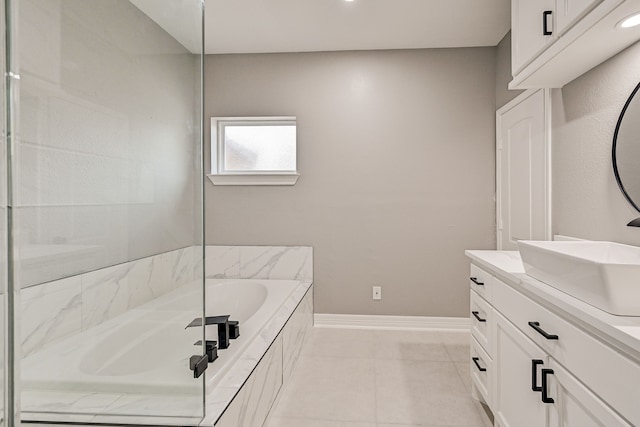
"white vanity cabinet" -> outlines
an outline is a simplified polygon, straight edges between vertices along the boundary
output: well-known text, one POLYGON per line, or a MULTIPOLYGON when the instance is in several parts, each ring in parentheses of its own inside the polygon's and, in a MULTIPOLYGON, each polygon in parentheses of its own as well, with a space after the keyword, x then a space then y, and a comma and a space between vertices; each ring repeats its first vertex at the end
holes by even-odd
POLYGON ((501 315, 497 315, 495 341, 494 345, 495 353, 495 396, 494 403, 492 408, 496 425, 508 427, 546 427, 547 413, 547 405, 542 402, 540 393, 532 390, 532 385, 534 378, 539 386, 540 382, 541 367, 548 365, 548 356, 501 315))
POLYGON ((497 426, 508 427, 597 427, 631 426, 588 389, 573 375, 528 338, 510 322, 499 314, 496 323, 497 330, 495 348, 496 397, 493 410, 497 426))
POLYGON ((640 28, 619 28, 618 23, 623 19, 634 13, 640 12, 640 8, 637 0, 512 0, 512 68, 513 80, 509 85, 509 89, 546 88, 559 88, 616 54, 640 39, 640 28))
POLYGON ((470 309, 472 338, 471 339, 471 353, 470 366, 472 381, 474 385, 474 396, 486 402, 489 406, 493 400, 493 365, 492 346, 495 320, 494 315, 495 311, 490 303, 492 290, 493 279, 492 275, 475 265, 471 265, 470 276, 470 309))
POLYGON ((474 396, 484 401, 493 412, 496 426, 509 427, 577 427, 604 426, 608 427, 640 425, 640 362, 598 339, 578 325, 564 318, 561 314, 541 305, 521 290, 521 284, 518 277, 498 276, 472 263, 470 277, 480 277, 491 292, 482 296, 474 289, 479 286, 471 280, 471 311, 479 314, 471 314, 471 370, 474 396))
POLYGON ((569 427, 576 426, 581 427, 624 426, 628 427, 632 426, 594 394, 573 375, 555 360, 550 358, 548 367, 549 371, 547 378, 548 396, 555 402, 548 405, 549 415, 549 421, 547 425, 551 427, 569 427))

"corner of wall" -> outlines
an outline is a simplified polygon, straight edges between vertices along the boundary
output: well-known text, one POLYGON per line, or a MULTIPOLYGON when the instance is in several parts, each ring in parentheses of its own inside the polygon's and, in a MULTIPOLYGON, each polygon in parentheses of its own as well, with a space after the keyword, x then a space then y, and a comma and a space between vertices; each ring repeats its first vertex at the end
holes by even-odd
POLYGON ((496 46, 496 93, 495 97, 496 103, 496 110, 500 108, 519 95, 524 90, 508 90, 508 83, 512 80, 511 65, 511 32, 510 30, 496 46))

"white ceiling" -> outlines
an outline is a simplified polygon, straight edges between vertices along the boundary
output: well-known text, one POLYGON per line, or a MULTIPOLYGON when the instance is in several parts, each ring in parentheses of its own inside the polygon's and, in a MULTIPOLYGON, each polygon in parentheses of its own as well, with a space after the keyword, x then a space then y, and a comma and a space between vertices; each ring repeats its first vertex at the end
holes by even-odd
POLYGON ((302 52, 313 51, 396 49, 486 46, 495 46, 510 28, 510 0, 356 0, 349 2, 342 0, 205 0, 205 52, 209 54, 222 53, 302 52))

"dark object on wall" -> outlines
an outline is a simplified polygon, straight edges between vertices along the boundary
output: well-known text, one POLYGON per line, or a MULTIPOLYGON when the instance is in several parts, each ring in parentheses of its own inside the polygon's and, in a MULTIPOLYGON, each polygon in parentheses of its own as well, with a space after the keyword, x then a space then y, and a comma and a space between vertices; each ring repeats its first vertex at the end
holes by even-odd
POLYGON ((640 217, 631 221, 626 225, 630 226, 635 227, 640 227, 640 217))
MULTIPOLYGON (((619 187, 624 196, 634 209, 640 213, 640 96, 635 96, 640 89, 640 82, 634 89, 627 100, 621 112, 615 129, 612 150, 612 161, 614 174, 619 187)), ((626 225, 640 228, 640 218, 636 218, 626 225)))

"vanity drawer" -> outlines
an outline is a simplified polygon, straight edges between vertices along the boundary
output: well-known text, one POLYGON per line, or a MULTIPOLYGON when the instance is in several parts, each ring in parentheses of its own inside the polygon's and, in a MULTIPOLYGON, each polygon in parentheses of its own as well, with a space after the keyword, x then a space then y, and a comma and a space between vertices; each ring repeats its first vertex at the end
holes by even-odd
POLYGON ((482 297, 489 302, 491 302, 491 292, 492 278, 491 274, 480 268, 472 264, 471 263, 470 270, 470 281, 469 281, 471 289, 478 293, 482 297))
POLYGON ((470 354, 471 357, 470 362, 471 379, 477 390, 484 400, 487 405, 491 407, 491 378, 493 366, 493 362, 491 358, 484 350, 477 340, 472 337, 471 339, 470 354))
POLYGON ((637 401, 640 394, 640 365, 616 351, 599 340, 548 310, 498 279, 493 278, 493 306, 526 335, 548 353, 552 358, 565 367, 592 391, 634 425, 640 425, 640 406, 637 401))
POLYGON ((471 332, 473 336, 487 353, 491 353, 490 345, 491 339, 491 332, 494 322, 493 310, 491 306, 472 289, 470 292, 470 308, 471 332))

